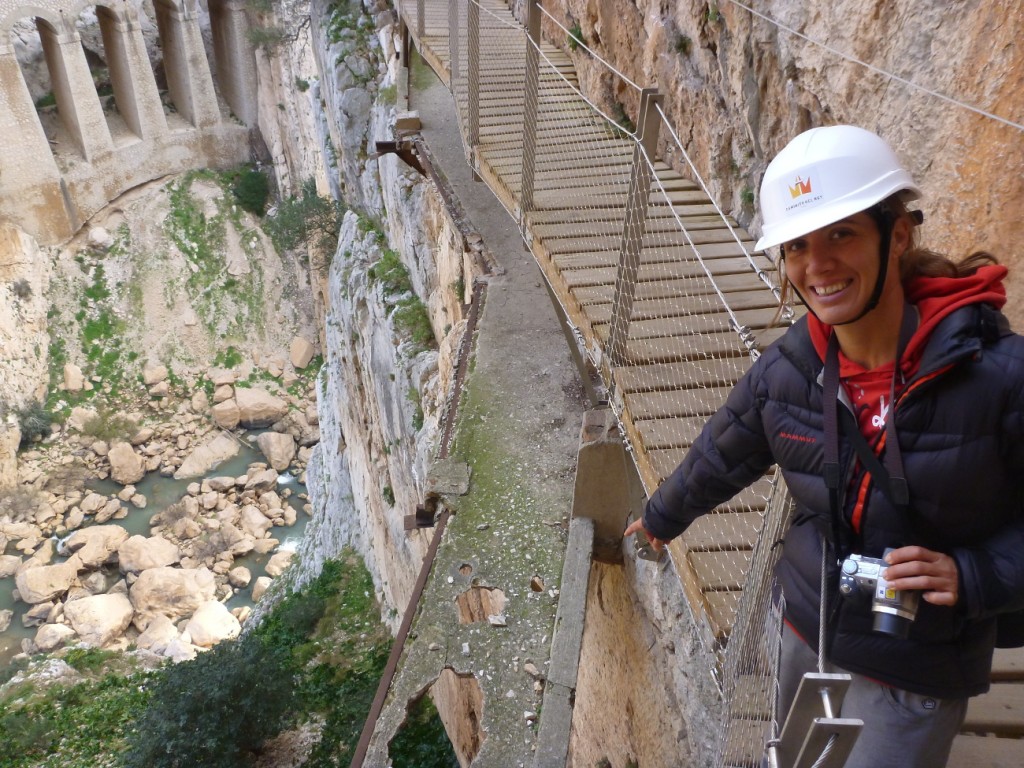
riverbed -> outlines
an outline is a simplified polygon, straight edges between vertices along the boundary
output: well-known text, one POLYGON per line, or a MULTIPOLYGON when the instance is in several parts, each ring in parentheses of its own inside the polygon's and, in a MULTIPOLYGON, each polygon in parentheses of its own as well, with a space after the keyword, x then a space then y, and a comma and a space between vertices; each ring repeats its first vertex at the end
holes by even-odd
MULTIPOLYGON (((150 536, 151 519, 187 494, 189 484, 202 482, 203 476, 177 480, 152 471, 135 485, 137 493, 147 497, 146 508, 139 509, 127 504, 127 516, 107 523, 122 526, 130 535, 150 536)), ((273 536, 281 542, 275 552, 297 549, 310 516, 304 510, 307 489, 290 471, 278 476, 278 491, 284 504, 291 506, 296 513, 294 525, 274 528, 273 536)), ((0 634, 0 666, 6 665, 22 648, 22 640, 34 638, 38 627, 24 627, 21 619, 30 606, 14 598, 15 580, 11 577, 0 579, 0 610, 9 609, 14 612, 9 628, 0 634)), ((246 567, 253 576, 247 587, 234 589, 234 595, 225 602, 229 609, 252 605, 252 588, 258 578, 266 574, 266 565, 273 553, 261 554, 253 552, 234 559, 234 566, 246 567)), ((252 463, 265 463, 265 459, 259 450, 243 439, 239 454, 210 470, 205 477, 241 476, 245 474, 252 463)), ((111 481, 94 480, 87 484, 87 490, 109 495, 121 491, 121 486, 111 481)), ((115 565, 106 569, 109 587, 123 577, 115 565)), ((11 541, 5 554, 19 554, 11 541)), ((67 559, 59 555, 54 558, 55 563, 67 559)), ((85 526, 92 524, 89 517, 85 526)))

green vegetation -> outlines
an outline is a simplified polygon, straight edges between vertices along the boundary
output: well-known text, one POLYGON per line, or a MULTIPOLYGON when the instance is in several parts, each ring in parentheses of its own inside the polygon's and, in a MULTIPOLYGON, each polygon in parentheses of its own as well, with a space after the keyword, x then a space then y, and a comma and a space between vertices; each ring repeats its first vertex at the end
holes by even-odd
POLYGON ((254 167, 245 167, 236 174, 231 189, 240 206, 248 212, 260 217, 264 214, 269 196, 269 182, 266 174, 254 167))
POLYGON ((392 85, 381 87, 378 93, 380 100, 383 104, 390 105, 395 105, 397 102, 397 86, 393 84, 392 85))
POLYGON ((12 291, 17 299, 26 300, 31 298, 33 291, 30 283, 24 278, 19 278, 12 283, 12 291))
POLYGON ((418 768, 458 768, 459 764, 458 760, 444 730, 434 703, 428 695, 424 695, 409 707, 407 718, 389 745, 389 754, 395 766, 414 766, 418 768))
MULTIPOLYGON (((78 684, 58 684, 38 691, 27 683, 8 690, 0 705, 0 746, 4 768, 91 768, 112 763, 99 761, 99 757, 118 753, 123 749, 134 718, 149 702, 151 693, 146 684, 150 676, 144 673, 122 676, 111 674, 98 679, 89 678, 78 684)), ((89 663, 79 658, 78 664, 89 663)))
POLYGON ((241 352, 235 346, 228 346, 225 350, 221 350, 217 352, 214 358, 214 366, 228 368, 233 368, 241 364, 244 358, 241 352))
POLYGON ((311 245, 322 251, 328 252, 334 250, 345 209, 334 200, 317 195, 314 181, 310 179, 303 184, 300 195, 281 200, 274 215, 266 220, 265 228, 279 251, 291 250, 303 245, 311 245))
POLYGON ((368 275, 372 281, 382 286, 384 302, 387 309, 393 309, 392 321, 399 334, 412 342, 414 349, 412 354, 436 347, 436 341, 427 308, 415 293, 409 273, 396 252, 390 249, 384 249, 381 258, 370 268, 368 275))
POLYGON ((685 56, 689 56, 692 50, 692 42, 691 38, 685 35, 680 35, 676 41, 675 47, 677 52, 685 56))
MULTIPOLYGON (((37 687, 31 681, 8 688, 0 699, 0 764, 5 768, 95 768, 101 766, 128 768, 239 768, 252 765, 263 744, 283 729, 314 721, 321 725, 320 737, 305 765, 314 768, 348 765, 390 650, 391 637, 381 619, 371 577, 353 552, 345 552, 340 560, 329 561, 318 578, 301 590, 283 596, 262 623, 237 641, 222 643, 192 661, 168 665, 156 672, 123 671, 130 658, 92 648, 66 651, 65 661, 83 675, 83 682, 37 687)), ((415 739, 451 751, 436 716, 415 739)), ((420 761, 398 765, 448 765, 431 761, 429 751, 420 761)))
POLYGON ((393 507, 395 503, 395 498, 393 490, 390 485, 385 485, 382 490, 382 498, 389 506, 393 507))
POLYGON ((53 418, 46 406, 38 401, 32 401, 15 412, 18 421, 21 434, 20 448, 24 448, 33 442, 49 435, 53 418))
POLYGON ((623 104, 616 102, 613 108, 613 116, 620 127, 629 134, 636 134, 636 126, 627 113, 623 104))
POLYGON ((413 295, 399 300, 392 316, 392 320, 397 331, 412 342, 414 347, 413 354, 433 348, 437 346, 427 308, 417 296, 413 295))
POLYGON ((82 431, 85 435, 108 442, 116 440, 128 440, 138 432, 139 426, 134 420, 119 412, 103 408, 94 416, 88 419, 83 425, 82 431))
MULTIPOLYGON (((327 37, 330 43, 334 44, 344 41, 352 41, 356 50, 363 52, 369 51, 374 27, 373 19, 362 13, 361 4, 347 0, 334 0, 331 6, 331 12, 326 27, 327 37)), ((369 77, 361 81, 367 83, 369 77)))
POLYGON ((579 22, 574 22, 568 31, 567 44, 571 51, 575 52, 580 45, 587 45, 579 22))
POLYGON ((754 202, 755 197, 755 193, 751 187, 748 186, 743 188, 741 192, 741 199, 744 205, 748 206, 752 206, 754 202))
POLYGON ((96 673, 116 654, 114 652, 93 648, 74 648, 67 651, 62 658, 70 666, 82 673, 96 673))
POLYGON ((309 81, 303 78, 296 76, 295 81, 295 85, 297 89, 301 92, 305 92, 309 90, 310 85, 309 81))
POLYGON ((50 91, 45 94, 36 100, 35 105, 37 109, 42 109, 56 105, 56 97, 54 91, 50 91))
POLYGON ((390 249, 385 249, 381 257, 370 269, 368 273, 371 280, 381 284, 386 297, 414 291, 408 270, 402 262, 398 253, 390 249))
POLYGON ((202 765, 211 768, 241 768, 252 764, 252 756, 267 738, 281 731, 294 702, 295 690, 288 686, 288 661, 285 647, 268 647, 253 633, 239 641, 222 643, 191 661, 166 667, 153 685, 149 704, 139 719, 129 739, 129 748, 124 757, 124 768, 173 768, 202 765))
POLYGON ((277 48, 284 43, 288 36, 287 32, 283 28, 276 26, 267 26, 251 25, 246 34, 250 43, 256 47, 263 49, 266 53, 271 53, 277 48))

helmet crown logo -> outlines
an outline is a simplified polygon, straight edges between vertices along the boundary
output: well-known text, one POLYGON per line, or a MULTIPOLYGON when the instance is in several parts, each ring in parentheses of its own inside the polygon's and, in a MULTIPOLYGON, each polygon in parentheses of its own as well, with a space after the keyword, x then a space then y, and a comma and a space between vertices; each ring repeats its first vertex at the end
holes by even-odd
POLYGON ((788 187, 792 199, 812 192, 812 185, 810 177, 804 180, 799 176, 797 176, 794 185, 788 187))

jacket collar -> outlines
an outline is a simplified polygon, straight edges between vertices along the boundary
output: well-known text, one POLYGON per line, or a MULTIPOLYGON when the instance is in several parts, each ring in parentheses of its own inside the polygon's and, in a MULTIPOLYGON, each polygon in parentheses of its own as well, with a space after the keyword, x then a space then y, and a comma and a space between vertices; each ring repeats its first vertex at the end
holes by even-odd
MULTIPOLYGON (((1010 332, 1008 321, 997 309, 985 304, 972 304, 953 311, 937 324, 926 343, 919 368, 915 378, 926 375, 980 352, 984 344, 1010 332)), ((810 336, 806 315, 798 320, 780 340, 780 351, 809 381, 818 381, 823 367, 823 362, 816 351, 810 336)))

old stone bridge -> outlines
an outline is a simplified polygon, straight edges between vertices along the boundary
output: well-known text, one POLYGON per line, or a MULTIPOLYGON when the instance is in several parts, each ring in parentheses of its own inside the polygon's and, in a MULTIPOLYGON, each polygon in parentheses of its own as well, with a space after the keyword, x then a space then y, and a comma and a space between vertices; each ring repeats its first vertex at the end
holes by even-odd
POLYGON ((204 44, 201 20, 206 10, 195 0, 111 0, 101 3, 61 0, 39 0, 32 4, 0 0, 0 193, 0 216, 12 219, 41 242, 54 243, 68 238, 102 207, 128 189, 165 175, 196 167, 224 167, 246 161, 250 156, 249 130, 256 121, 255 61, 244 4, 238 0, 208 0, 210 43, 204 44), (37 31, 42 65, 32 70, 29 62, 37 31))

